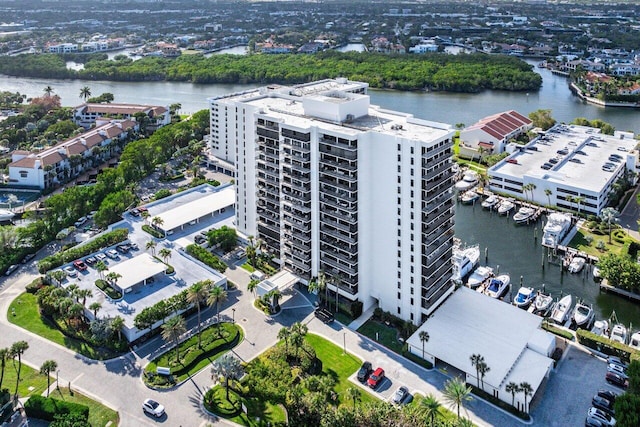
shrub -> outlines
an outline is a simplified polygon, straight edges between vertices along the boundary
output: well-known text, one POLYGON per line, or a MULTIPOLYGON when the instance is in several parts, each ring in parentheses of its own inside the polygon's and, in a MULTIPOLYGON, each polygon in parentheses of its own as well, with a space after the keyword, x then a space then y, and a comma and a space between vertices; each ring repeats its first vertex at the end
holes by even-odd
POLYGON ((640 250, 640 245, 638 242, 632 241, 629 246, 628 251, 628 252, 632 259, 636 259, 638 255, 638 251, 640 250))
POLYGON ((72 248, 49 256, 41 260, 38 264, 38 272, 44 273, 52 269, 74 260, 90 254, 107 247, 120 243, 128 238, 128 229, 120 228, 104 234, 95 238, 84 245, 78 246, 72 248))
POLYGON ((149 225, 145 224, 142 227, 143 230, 148 233, 157 238, 163 238, 165 237, 163 233, 149 225))
POLYGON ((44 277, 43 276, 39 276, 26 286, 26 292, 33 294, 37 293, 38 290, 43 287, 47 285, 44 281, 44 277))
POLYGON ((114 299, 118 299, 122 298, 122 294, 109 285, 105 280, 100 279, 96 280, 95 285, 104 292, 111 298, 114 299))
POLYGON ((586 330, 578 329, 576 333, 579 342, 588 347, 608 355, 613 355, 621 358, 622 360, 629 361, 633 355, 639 352, 626 345, 595 334, 586 330))
POLYGON ((52 398, 48 398, 38 395, 34 395, 29 398, 24 405, 28 417, 38 418, 48 421, 53 421, 56 414, 78 414, 85 420, 87 420, 89 415, 89 406, 63 401, 52 398))
POLYGON ((194 244, 191 244, 186 247, 186 252, 191 256, 202 262, 208 266, 220 272, 220 273, 224 273, 227 267, 227 265, 216 256, 212 254, 205 249, 198 245, 194 244))
POLYGON ((154 198, 155 200, 159 200, 170 196, 172 195, 172 192, 168 189, 160 189, 154 194, 154 198))

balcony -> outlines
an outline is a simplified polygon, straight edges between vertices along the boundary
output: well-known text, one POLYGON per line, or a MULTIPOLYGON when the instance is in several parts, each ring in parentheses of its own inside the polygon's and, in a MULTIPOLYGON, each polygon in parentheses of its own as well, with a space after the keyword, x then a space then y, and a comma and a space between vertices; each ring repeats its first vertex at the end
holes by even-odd
POLYGON ((423 159, 429 160, 430 159, 444 152, 450 151, 449 152, 449 154, 451 154, 452 144, 444 144, 442 146, 430 149, 428 148, 426 152, 422 155, 423 159))
POLYGON ((308 193, 311 191, 309 183, 303 183, 299 181, 288 179, 290 178, 286 177, 281 181, 283 190, 284 192, 285 187, 287 187, 293 190, 295 190, 302 193, 308 193))
POLYGON ((326 208, 321 210, 321 215, 327 215, 347 222, 350 224, 356 224, 357 222, 357 217, 356 213, 347 215, 340 212, 336 210, 326 208))
POLYGON ((285 263, 286 264, 291 265, 296 267, 296 269, 304 272, 303 275, 306 276, 310 273, 311 268, 310 263, 310 261, 305 262, 298 259, 294 257, 288 257, 286 253, 287 252, 284 252, 282 257, 285 263))
POLYGON ((321 213, 320 223, 331 226, 335 228, 352 234, 357 232, 358 230, 356 225, 343 224, 338 220, 332 217, 324 215, 325 214, 321 213))
POLYGON ((271 223, 267 220, 258 220, 258 226, 260 226, 279 234, 280 232, 280 226, 271 223))
POLYGON ((341 180, 345 180, 349 182, 357 182, 357 176, 348 174, 349 173, 334 169, 329 167, 325 167, 321 166, 320 168, 321 176, 321 180, 323 175, 327 175, 335 178, 341 180))
MULTIPOLYGON (((321 234, 323 233, 327 235, 350 244, 356 244, 357 240, 356 239, 327 226, 321 224, 320 228, 321 234)), ((321 238, 322 240, 322 235, 321 238)))
MULTIPOLYGON (((334 194, 343 199, 349 199, 350 195, 349 193, 357 193, 357 188, 352 188, 347 184, 340 184, 332 180, 328 179, 322 176, 319 180, 321 184, 320 189, 330 194, 334 194)), ((356 201, 355 197, 352 201, 356 201)))
POLYGON ((285 139, 282 143, 282 147, 290 149, 297 152, 304 153, 310 153, 310 149, 309 148, 305 148, 301 143, 293 140, 287 139, 285 139))
POLYGON ((307 243, 311 241, 310 233, 301 233, 293 229, 289 228, 285 228, 283 236, 286 241, 293 241, 296 239, 300 241, 300 242, 307 243))
MULTIPOLYGON (((348 143, 342 142, 339 140, 334 140, 336 141, 326 139, 321 137, 319 140, 320 144, 321 152, 323 146, 328 146, 350 151, 357 151, 357 141, 351 141, 348 143)), ((326 152, 331 152, 330 150, 326 152)))
MULTIPOLYGON (((357 274, 357 268, 353 268, 342 264, 328 257, 322 257, 323 263, 330 266, 344 274, 346 273, 348 275, 353 275, 357 274)), ((356 265, 357 267, 357 262, 356 265)))
POLYGON ((299 192, 300 191, 292 191, 283 186, 282 190, 283 200, 289 200, 294 202, 297 201, 310 202, 311 198, 310 192, 304 194, 299 192))
POLYGON ((439 174, 442 174, 452 176, 454 175, 451 165, 452 164, 448 162, 422 173, 422 177, 424 180, 428 180, 439 174))
POLYGON ((357 171, 357 167, 355 163, 356 162, 340 161, 341 162, 330 160, 325 157, 320 160, 320 165, 327 165, 331 166, 345 170, 349 172, 353 172, 357 171))
POLYGON ((285 212, 290 212, 294 215, 307 215, 311 212, 311 208, 307 206, 300 201, 291 198, 283 199, 282 204, 286 207, 282 210, 285 212))

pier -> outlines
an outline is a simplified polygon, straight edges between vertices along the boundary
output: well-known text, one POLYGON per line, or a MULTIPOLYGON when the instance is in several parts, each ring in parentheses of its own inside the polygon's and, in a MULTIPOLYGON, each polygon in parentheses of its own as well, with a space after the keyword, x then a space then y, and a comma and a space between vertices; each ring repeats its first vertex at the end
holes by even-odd
POLYGON ((635 302, 640 302, 640 294, 638 294, 619 288, 609 285, 605 279, 599 285, 600 291, 604 291, 604 292, 616 294, 634 301, 635 302))

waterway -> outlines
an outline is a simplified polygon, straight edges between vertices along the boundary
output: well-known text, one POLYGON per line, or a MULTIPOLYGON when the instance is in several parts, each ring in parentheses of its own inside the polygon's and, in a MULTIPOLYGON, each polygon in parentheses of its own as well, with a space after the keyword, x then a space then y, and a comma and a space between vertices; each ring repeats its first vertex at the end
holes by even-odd
MULTIPOLYGON (((388 109, 411 113, 420 118, 453 124, 462 123, 469 126, 485 116, 512 109, 526 115, 538 109, 550 109, 558 122, 569 122, 578 117, 603 120, 610 123, 617 129, 640 132, 640 119, 637 109, 606 109, 584 103, 571 94, 565 78, 552 74, 548 70, 535 68, 543 76, 543 86, 538 92, 524 93, 489 91, 475 94, 403 92, 380 90, 370 90, 372 103, 388 109)), ((494 215, 477 207, 459 206, 456 215, 456 235, 467 244, 478 244, 489 251, 489 264, 511 274, 516 289, 521 275, 525 284, 539 288, 544 282, 547 289, 557 295, 569 293, 594 305, 600 318, 608 318, 614 308, 619 319, 627 325, 631 322, 640 328, 640 308, 619 297, 599 293, 598 288, 589 275, 561 275, 559 266, 547 265, 542 269, 542 249, 539 241, 534 240, 534 226, 516 226, 509 219, 494 215)), ((167 105, 180 102, 182 113, 191 113, 208 108, 206 98, 244 90, 257 85, 201 85, 177 82, 120 82, 32 79, 0 76, 0 90, 18 91, 31 97, 42 96, 45 86, 51 86, 67 107, 81 104, 80 89, 88 85, 94 97, 106 91, 114 94, 116 102, 167 105)), ((538 238, 542 233, 543 222, 537 225, 538 238)))

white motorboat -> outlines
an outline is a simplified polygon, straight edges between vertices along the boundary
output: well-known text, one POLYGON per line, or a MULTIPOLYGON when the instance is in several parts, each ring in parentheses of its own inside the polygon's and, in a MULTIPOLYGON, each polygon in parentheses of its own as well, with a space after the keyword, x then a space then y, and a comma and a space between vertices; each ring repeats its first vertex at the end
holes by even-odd
POLYGON ((533 306, 534 308, 533 313, 542 316, 547 316, 551 311, 554 306, 553 296, 539 291, 534 302, 533 306))
POLYGON ((555 248, 563 239, 571 228, 571 224, 572 222, 570 214, 555 212, 549 215, 545 226, 543 232, 542 245, 555 248))
POLYGON ((15 216, 15 213, 7 209, 0 209, 0 222, 9 221, 15 216))
POLYGON ((592 307, 588 306, 582 302, 578 302, 575 307, 573 314, 572 319, 578 328, 588 328, 592 322, 594 318, 595 314, 592 307))
POLYGON ((606 320, 596 320, 591 330, 591 332, 599 336, 608 337, 610 336, 609 325, 608 321, 606 320))
POLYGON ((471 288, 471 289, 475 289, 483 283, 488 279, 493 276, 493 268, 486 266, 481 266, 476 268, 468 279, 467 282, 467 286, 471 288))
POLYGON ((525 207, 523 206, 514 214, 513 219, 516 223, 523 223, 528 221, 533 217, 536 212, 537 211, 533 208, 529 207, 525 207))
POLYGON ((579 273, 583 268, 586 262, 586 259, 582 257, 576 256, 571 261, 568 267, 568 271, 571 273, 579 273))
POLYGON ((536 293, 532 287, 524 287, 524 286, 519 289, 517 294, 513 301, 513 305, 514 305, 520 308, 525 309, 529 307, 536 297, 536 293))
POLYGON ((462 180, 458 181, 454 186, 457 190, 461 191, 465 191, 470 189, 479 183, 479 176, 477 172, 471 170, 467 170, 464 174, 462 180))
POLYGON ((510 200, 505 199, 501 202, 500 203, 498 207, 498 213, 501 215, 507 215, 511 210, 515 208, 515 204, 510 200))
POLYGON ((594 279, 597 280, 601 279, 601 274, 600 269, 596 266, 594 266, 592 272, 594 279))
POLYGON ((463 249, 459 248, 454 249, 452 258, 453 266, 453 271, 452 280, 456 282, 461 282, 468 275, 469 275, 479 262, 480 254, 480 250, 478 245, 474 245, 463 249))
POLYGON ((476 200, 480 198, 479 194, 472 190, 467 190, 469 191, 464 192, 461 197, 460 199, 463 204, 471 204, 475 202, 476 200))
POLYGON ((629 343, 629 346, 637 350, 640 350, 640 332, 636 332, 631 335, 629 343))
POLYGON ((610 339, 621 343, 626 345, 627 340, 627 336, 628 332, 626 327, 619 323, 614 325, 611 331, 610 339))
POLYGON ((571 295, 566 295, 556 304, 552 312, 551 317, 552 320, 559 324, 564 324, 570 316, 571 312, 571 308, 573 303, 571 295))
POLYGON ((494 208, 500 202, 500 198, 496 195, 491 195, 483 201, 482 201, 481 205, 483 208, 490 209, 494 208))
POLYGON ((484 292, 486 296, 487 295, 493 298, 499 299, 505 295, 509 288, 510 282, 510 275, 504 274, 491 279, 487 287, 484 292))

